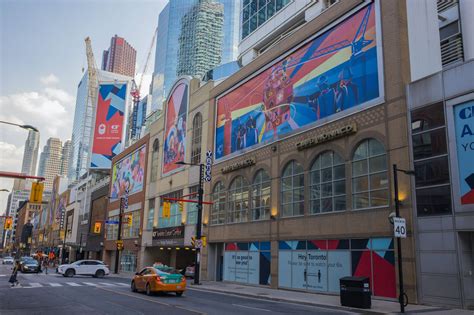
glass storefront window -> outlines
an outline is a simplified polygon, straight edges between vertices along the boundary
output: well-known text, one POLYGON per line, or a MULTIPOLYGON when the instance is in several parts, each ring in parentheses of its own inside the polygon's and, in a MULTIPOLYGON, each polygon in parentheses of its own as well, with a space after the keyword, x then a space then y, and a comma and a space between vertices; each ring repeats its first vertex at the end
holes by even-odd
POLYGON ((352 163, 352 188, 353 208, 358 209, 382 206, 388 205, 388 185, 386 152, 382 144, 378 141, 374 139, 366 139, 358 146, 354 153, 352 163))
POLYGON ((248 212, 249 190, 249 186, 247 180, 241 176, 237 176, 232 182, 229 189, 228 194, 228 211, 227 222, 231 223, 248 222, 248 212))
MULTIPOLYGON (((187 224, 197 224, 197 216, 198 212, 197 203, 185 203, 186 213, 186 218, 187 224)), ((189 194, 194 194, 190 196, 189 195, 189 199, 196 199, 197 201, 198 196, 197 194, 199 186, 197 184, 196 186, 192 186, 189 190, 189 194)))
POLYGON ((252 187, 252 220, 255 221, 261 220, 265 220, 270 218, 270 195, 271 183, 270 178, 265 170, 259 170, 256 175, 252 187))
POLYGON ((121 255, 120 264, 120 271, 123 272, 135 272, 137 267, 137 255, 133 252, 128 250, 124 250, 121 255))
POLYGON ((310 189, 310 212, 311 214, 334 211, 345 210, 345 169, 344 160, 338 155, 331 151, 323 153, 316 158, 311 168, 310 175, 311 184, 310 189))
POLYGON ((443 185, 443 186, 424 188, 417 188, 416 190, 417 212, 419 217, 420 216, 438 215, 451 214, 451 192, 450 185, 443 185))
POLYGON ((175 198, 180 199, 183 194, 181 189, 180 191, 176 191, 169 194, 165 195, 160 198, 160 204, 161 202, 159 213, 158 226, 159 228, 172 227, 181 225, 182 221, 182 214, 179 210, 179 206, 177 202, 171 201, 170 214, 170 218, 163 218, 163 206, 164 198, 175 198))
POLYGON ((212 195, 213 206, 212 204, 211 209, 211 225, 221 224, 225 223, 225 211, 226 195, 225 188, 222 182, 218 182, 214 187, 212 195))
POLYGON ((281 181, 282 185, 281 189, 282 199, 281 205, 282 207, 282 216, 286 217, 302 215, 304 214, 304 171, 302 165, 292 159, 286 166, 283 171, 281 181))

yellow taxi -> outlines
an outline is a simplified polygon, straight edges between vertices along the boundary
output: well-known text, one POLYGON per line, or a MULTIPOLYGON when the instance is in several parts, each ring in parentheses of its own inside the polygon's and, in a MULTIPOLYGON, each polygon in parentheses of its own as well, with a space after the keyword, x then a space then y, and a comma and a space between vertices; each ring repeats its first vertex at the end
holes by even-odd
POLYGON ((182 296, 186 288, 186 278, 176 270, 172 268, 151 267, 147 267, 138 272, 137 272, 131 282, 131 291, 135 292, 139 291, 144 292, 148 295, 158 292, 175 292, 177 296, 182 296))

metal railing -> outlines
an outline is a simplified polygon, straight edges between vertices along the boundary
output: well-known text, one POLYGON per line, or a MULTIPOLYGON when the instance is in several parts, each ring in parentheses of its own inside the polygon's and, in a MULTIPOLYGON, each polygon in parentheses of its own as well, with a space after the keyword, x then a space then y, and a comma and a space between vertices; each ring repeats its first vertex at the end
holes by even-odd
POLYGON ((456 34, 442 41, 441 42, 441 53, 442 63, 443 67, 455 62, 464 60, 463 53, 463 49, 462 34, 456 34))

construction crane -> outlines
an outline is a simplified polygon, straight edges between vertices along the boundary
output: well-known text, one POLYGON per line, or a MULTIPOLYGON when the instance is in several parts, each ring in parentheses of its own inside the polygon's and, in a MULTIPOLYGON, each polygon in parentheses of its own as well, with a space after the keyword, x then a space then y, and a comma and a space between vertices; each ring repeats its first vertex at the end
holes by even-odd
MULTIPOLYGON (((133 78, 132 82, 132 86, 130 94, 131 94, 133 101, 133 108, 132 119, 133 121, 132 126, 137 126, 138 111, 140 100, 140 92, 145 74, 146 74, 148 67, 152 51, 157 34, 157 28, 156 28, 150 45, 147 54, 144 66, 141 73, 141 77, 138 80, 138 86, 133 78)), ((136 128, 132 128, 131 133, 131 139, 136 138, 137 134, 136 128)), ((134 75, 137 76, 138 72, 134 75)))
POLYGON ((88 97, 89 97, 88 101, 91 102, 92 106, 95 107, 94 104, 97 98, 98 84, 98 77, 96 64, 94 56, 92 49, 91 41, 90 37, 86 37, 85 39, 88 70, 88 97))

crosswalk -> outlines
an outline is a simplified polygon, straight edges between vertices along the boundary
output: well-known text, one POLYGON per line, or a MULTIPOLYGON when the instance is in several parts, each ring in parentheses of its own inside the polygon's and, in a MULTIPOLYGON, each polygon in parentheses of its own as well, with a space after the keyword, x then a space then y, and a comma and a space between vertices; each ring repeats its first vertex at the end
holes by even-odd
POLYGON ((43 283, 37 282, 30 282, 28 283, 22 283, 18 286, 13 287, 13 289, 39 288, 48 288, 71 287, 129 287, 129 284, 125 283, 111 282, 64 282, 60 283, 54 282, 43 283))

